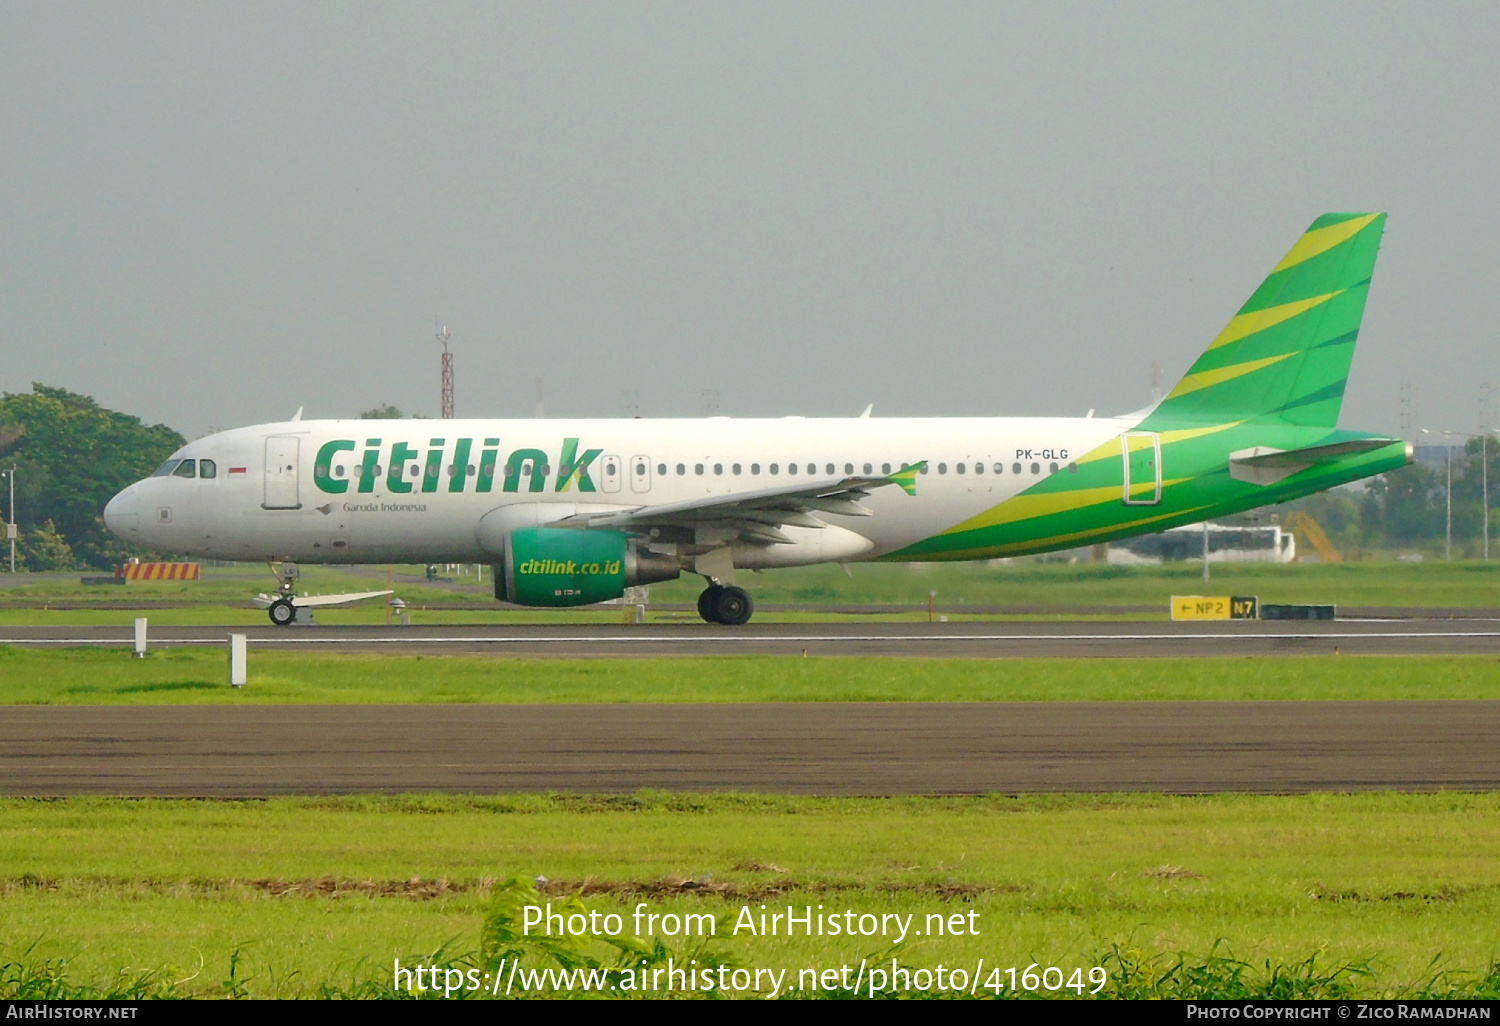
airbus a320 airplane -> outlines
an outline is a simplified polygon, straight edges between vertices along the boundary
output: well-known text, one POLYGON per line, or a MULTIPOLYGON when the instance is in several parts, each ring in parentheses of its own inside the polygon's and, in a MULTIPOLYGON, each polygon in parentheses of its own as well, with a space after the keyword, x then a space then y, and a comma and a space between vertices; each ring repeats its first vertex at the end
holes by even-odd
POLYGON ((741 419, 291 421, 230 430, 186 444, 154 474, 114 496, 103 513, 110 530, 142 548, 230 560, 265 560, 283 569, 281 595, 268 611, 277 625, 295 620, 291 569, 297 563, 492 563, 496 598, 528 606, 576 606, 621 597, 626 588, 698 573, 709 582, 697 605, 707 622, 743 625, 754 609, 734 572, 833 562, 977 560, 1096 544, 1277 503, 1400 467, 1413 459, 1411 447, 1400 440, 1336 428, 1340 407, 1386 215, 1337 213, 1318 217, 1166 398, 1141 413, 1111 418, 741 419))

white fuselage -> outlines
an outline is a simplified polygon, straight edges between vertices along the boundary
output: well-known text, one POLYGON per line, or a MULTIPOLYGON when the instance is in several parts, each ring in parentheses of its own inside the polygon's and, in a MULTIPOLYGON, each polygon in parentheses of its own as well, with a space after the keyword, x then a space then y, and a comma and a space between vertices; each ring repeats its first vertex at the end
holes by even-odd
POLYGON ((290 421, 231 430, 191 442, 173 455, 176 460, 212 461, 213 477, 171 475, 147 478, 115 496, 104 513, 110 529, 145 548, 210 558, 334 563, 490 561, 497 555, 480 522, 500 508, 543 504, 548 515, 571 504, 581 511, 654 506, 855 475, 883 475, 926 460, 913 497, 896 487, 877 487, 862 502, 872 516, 817 513, 826 524, 858 535, 859 544, 773 545, 770 566, 882 557, 923 540, 996 506, 1132 427, 1137 418, 736 419, 716 417, 696 420, 370 420, 290 421))

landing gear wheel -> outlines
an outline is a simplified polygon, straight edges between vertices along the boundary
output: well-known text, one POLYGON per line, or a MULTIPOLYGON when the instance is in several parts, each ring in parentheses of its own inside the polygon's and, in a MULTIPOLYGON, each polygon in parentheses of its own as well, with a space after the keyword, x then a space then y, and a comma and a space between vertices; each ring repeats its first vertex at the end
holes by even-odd
POLYGON ((719 598, 724 588, 718 585, 711 585, 700 594, 697 603, 697 609, 700 616, 704 621, 712 623, 722 622, 718 619, 717 608, 719 598))
POLYGON ((273 602, 269 607, 268 612, 271 622, 277 626, 287 626, 293 623, 296 617, 296 610, 291 600, 282 597, 273 602))
POLYGON ((745 590, 734 586, 727 586, 722 588, 716 598, 714 608, 716 621, 722 624, 733 626, 743 625, 751 619, 754 609, 752 599, 745 590))

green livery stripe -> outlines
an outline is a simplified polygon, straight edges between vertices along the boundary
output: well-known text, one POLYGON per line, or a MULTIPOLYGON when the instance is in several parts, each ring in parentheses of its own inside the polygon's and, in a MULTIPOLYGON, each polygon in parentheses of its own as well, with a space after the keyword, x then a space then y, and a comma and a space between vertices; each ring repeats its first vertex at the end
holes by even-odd
POLYGON ((1304 262, 1346 241, 1382 215, 1365 214, 1361 215, 1326 215, 1318 220, 1274 269, 1273 273, 1280 272, 1304 262), (1339 219, 1329 223, 1330 219, 1339 219))
POLYGON ((1296 301, 1269 308, 1236 315, 1210 346, 1210 351, 1279 324, 1334 298, 1338 293, 1329 294, 1296 301))
POLYGON ((1169 400, 1226 382, 1290 358, 1297 354, 1287 353, 1223 367, 1207 369, 1186 375, 1168 396, 1169 400))
POLYGON ((942 558, 946 560, 967 560, 1028 554, 1105 541, 1111 538, 1140 534, 1143 528, 1171 526, 1162 522, 1181 516, 1185 513, 1201 512, 1201 509, 1158 514, 1107 525, 1087 528, 1071 532, 994 545, 988 544, 970 549, 956 549, 944 552, 942 558))

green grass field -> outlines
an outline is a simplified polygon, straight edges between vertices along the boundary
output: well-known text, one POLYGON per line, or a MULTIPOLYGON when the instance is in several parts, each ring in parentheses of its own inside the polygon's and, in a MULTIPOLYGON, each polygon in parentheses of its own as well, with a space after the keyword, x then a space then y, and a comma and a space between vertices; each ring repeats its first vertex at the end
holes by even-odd
POLYGON ((676 657, 621 660, 512 658, 493 656, 355 655, 251 650, 249 686, 241 690, 227 687, 227 656, 222 648, 182 647, 156 650, 139 660, 125 648, 36 650, 0 645, 0 704, 517 703, 916 701, 1500 699, 1500 661, 1492 657, 1275 657, 1179 659, 1041 659, 985 660, 866 657, 676 657))
MULTIPOLYGON (((0 800, 0 998, 82 995, 388 996, 393 958, 483 970, 508 944, 532 969, 620 958, 615 948, 504 940, 502 881, 548 879, 537 899, 608 912, 711 913, 720 932, 708 941, 663 938, 660 951, 632 949, 628 961, 713 957, 743 967, 820 970, 896 957, 907 966, 1107 967, 1107 996, 1500 996, 1500 795, 1112 796, 841 799, 646 794, 623 798, 418 796, 233 802, 100 799, 0 800), (976 914, 978 937, 830 938, 726 936, 743 908, 764 905, 887 915, 976 914)), ((158 648, 142 661, 119 649, 0 649, 0 705, 47 703, 991 701, 1226 699, 1500 699, 1500 660, 1482 657, 1262 657, 1251 659, 968 660, 768 657, 566 660, 471 656, 381 656, 252 651, 250 687, 230 690, 222 649, 158 648)), ((751 575, 748 584, 761 604, 923 604, 932 589, 957 620, 965 606, 1024 606, 1040 618, 1087 606, 1164 617, 1168 595, 1204 591, 1361 606, 1498 607, 1500 575, 1480 563, 1217 568, 1207 590, 1192 566, 1140 569, 1036 563, 1005 566, 861 566, 751 575)), ((0 623, 130 623, 130 601, 175 605, 146 611, 153 623, 261 623, 264 614, 244 601, 271 582, 243 567, 209 571, 206 581, 85 589, 73 577, 0 590, 0 623), (45 605, 108 599, 119 607, 57 611, 45 605)), ((451 607, 487 601, 488 588, 397 580, 417 624, 615 620, 616 611, 476 611, 451 607)), ((310 567, 302 583, 312 593, 382 588, 384 575, 310 567)), ((692 602, 697 583, 653 587, 652 602, 692 602)), ((325 622, 380 622, 378 607, 321 614, 325 622)))
MULTIPOLYGON (((480 928, 495 880, 547 877, 546 899, 561 904, 580 889, 585 907, 628 914, 641 901, 653 912, 712 912, 718 931, 706 948, 736 965, 819 969, 894 955, 906 965, 1093 967, 1118 947, 1129 965, 1165 967, 1180 952, 1199 962, 1212 951, 1244 961, 1251 981, 1311 959, 1322 986, 1372 996, 1475 983, 1500 956, 1500 795, 1451 795, 824 799, 646 794, 612 799, 415 797, 226 802, 88 799, 0 801, 0 958, 22 982, 62 974, 70 986, 103 986, 150 971, 152 986, 181 994, 282 996, 389 986, 392 958, 458 960, 481 949, 480 928), (730 935, 745 905, 757 916, 761 905, 916 916, 974 912, 978 936, 794 938, 730 935)), ((701 951, 680 938, 662 938, 679 957, 701 951)), ((543 947, 522 950, 533 966, 546 962, 543 947)))

